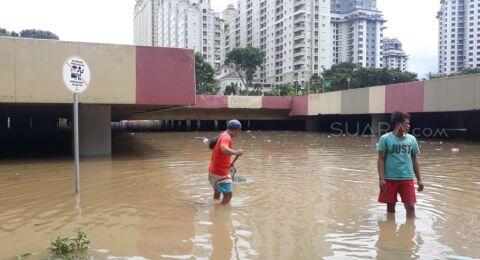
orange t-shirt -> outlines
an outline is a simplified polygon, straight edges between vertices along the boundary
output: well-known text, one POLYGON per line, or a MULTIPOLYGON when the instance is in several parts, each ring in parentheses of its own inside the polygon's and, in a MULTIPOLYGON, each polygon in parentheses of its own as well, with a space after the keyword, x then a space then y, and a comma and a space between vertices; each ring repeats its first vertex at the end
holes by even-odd
POLYGON ((233 149, 233 144, 231 136, 225 132, 221 133, 213 150, 210 163, 209 170, 210 173, 222 176, 224 175, 228 175, 231 162, 230 155, 226 154, 221 151, 221 146, 226 145, 231 149, 233 149))

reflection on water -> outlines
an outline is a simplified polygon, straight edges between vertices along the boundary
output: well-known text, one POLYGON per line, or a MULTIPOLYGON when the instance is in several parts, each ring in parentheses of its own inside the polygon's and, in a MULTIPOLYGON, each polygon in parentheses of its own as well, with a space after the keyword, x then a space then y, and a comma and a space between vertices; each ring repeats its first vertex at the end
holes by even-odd
POLYGON ((44 253, 50 241, 59 234, 71 235, 77 227, 87 232, 92 242, 92 256, 96 259, 162 259, 192 259, 196 258, 227 259, 325 259, 352 258, 407 259, 479 258, 480 226, 480 144, 464 142, 422 142, 421 164, 426 186, 425 192, 417 194, 417 219, 407 221, 403 207, 397 205, 397 215, 387 215, 384 206, 376 202, 378 191, 376 169, 375 139, 338 137, 317 133, 287 132, 246 132, 234 143, 248 152, 236 164, 238 174, 247 178, 247 182, 235 184, 232 205, 227 207, 219 205, 212 200, 212 191, 207 179, 210 150, 200 137, 211 137, 215 133, 141 133, 120 135, 114 138, 114 154, 112 158, 83 159, 81 166, 81 197, 74 197, 73 162, 69 159, 0 161, 0 260, 28 252, 44 253))

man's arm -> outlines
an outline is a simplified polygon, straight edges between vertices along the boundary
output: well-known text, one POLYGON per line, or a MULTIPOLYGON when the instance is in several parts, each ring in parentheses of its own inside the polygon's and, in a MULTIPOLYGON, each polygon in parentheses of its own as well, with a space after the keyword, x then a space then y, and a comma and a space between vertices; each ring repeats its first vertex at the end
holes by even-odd
POLYGON ((241 156, 243 154, 243 150, 241 149, 236 150, 229 148, 227 144, 222 144, 220 148, 221 148, 221 150, 224 154, 231 155, 241 156))
POLYGON ((385 181, 384 178, 385 160, 386 155, 386 151, 379 151, 378 154, 377 164, 377 168, 379 180, 379 187, 381 191, 385 191, 386 189, 385 181))
POLYGON ((423 186, 420 170, 420 168, 417 156, 416 154, 412 154, 412 159, 414 171, 417 181, 418 187, 418 191, 423 191, 424 187, 424 184, 423 186))

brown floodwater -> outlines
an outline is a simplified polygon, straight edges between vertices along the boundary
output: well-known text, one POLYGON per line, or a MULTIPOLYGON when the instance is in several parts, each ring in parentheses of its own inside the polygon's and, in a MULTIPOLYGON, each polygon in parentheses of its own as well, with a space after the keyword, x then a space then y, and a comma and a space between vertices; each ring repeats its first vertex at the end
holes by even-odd
POLYGON ((91 241, 90 253, 93 259, 332 259, 359 258, 398 259, 459 259, 480 258, 480 144, 463 141, 442 141, 422 140, 420 160, 426 191, 417 194, 417 219, 407 221, 404 209, 398 204, 396 216, 387 216, 384 206, 376 202, 378 192, 376 166, 375 138, 355 137, 334 137, 327 134, 298 132, 263 132, 245 132, 233 143, 247 152, 236 164, 237 174, 247 178, 247 182, 234 185, 234 195, 231 206, 221 206, 212 200, 212 191, 206 176, 211 151, 201 137, 211 137, 215 133, 130 133, 114 136, 114 152, 111 158, 84 158, 81 163, 81 196, 74 196, 73 161, 69 158, 47 159, 23 159, 0 161, 0 259, 6 259, 29 252, 40 253, 28 259, 35 259, 44 256, 51 240, 60 234, 72 236, 78 227, 86 231, 91 241))

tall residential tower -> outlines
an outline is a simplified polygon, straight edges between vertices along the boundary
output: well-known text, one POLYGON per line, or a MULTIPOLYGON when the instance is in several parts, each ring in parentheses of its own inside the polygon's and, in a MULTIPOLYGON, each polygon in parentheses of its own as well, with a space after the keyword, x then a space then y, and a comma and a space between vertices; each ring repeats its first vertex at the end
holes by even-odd
POLYGON ((480 68, 480 0, 441 0, 441 6, 440 10, 437 14, 437 18, 439 23, 439 32, 438 67, 439 73, 446 74, 450 74, 459 72, 467 68, 480 68))
POLYGON ((206 61, 212 65, 219 65, 223 60, 224 52, 221 47, 223 35, 223 22, 213 11, 210 7, 210 1, 204 0, 136 0, 134 15, 134 43, 138 45, 144 45, 183 48, 188 48, 201 53, 206 61), (215 29, 222 30, 216 32, 215 29), (215 47, 216 43, 219 47, 215 47))
POLYGON ((377 68, 381 67, 382 61, 382 51, 383 25, 385 21, 382 14, 376 7, 376 0, 331 0, 332 25, 333 29, 333 43, 334 63, 351 62, 367 68, 377 68))
POLYGON ((382 67, 390 69, 398 69, 402 71, 407 71, 407 63, 408 57, 402 48, 402 43, 397 39, 393 39, 383 38, 383 65, 382 67))

